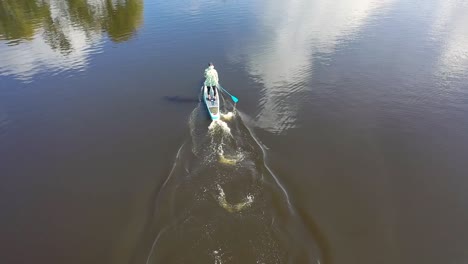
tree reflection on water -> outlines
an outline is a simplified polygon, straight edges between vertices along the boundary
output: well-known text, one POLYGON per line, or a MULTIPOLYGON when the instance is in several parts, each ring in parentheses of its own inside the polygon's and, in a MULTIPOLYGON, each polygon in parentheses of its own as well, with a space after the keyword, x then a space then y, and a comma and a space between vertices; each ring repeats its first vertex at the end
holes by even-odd
POLYGON ((88 39, 93 35, 103 32, 107 32, 108 37, 115 42, 120 42, 130 40, 142 23, 143 5, 142 0, 48 0, 2 0, 0 3, 0 40, 7 40, 9 45, 14 45, 34 38, 36 34, 40 33, 45 39, 47 44, 53 48, 65 53, 72 49, 70 32, 78 29, 84 32, 88 39))

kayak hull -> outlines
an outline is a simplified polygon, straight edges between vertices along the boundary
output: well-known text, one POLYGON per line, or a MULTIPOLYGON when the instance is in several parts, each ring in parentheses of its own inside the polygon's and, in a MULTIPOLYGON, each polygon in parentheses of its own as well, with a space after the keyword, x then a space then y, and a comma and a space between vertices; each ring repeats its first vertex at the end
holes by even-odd
MULTIPOLYGON (((216 87, 217 90, 217 94, 216 99, 215 101, 210 101, 208 98, 208 93, 207 88, 206 86, 202 86, 203 94, 203 99, 207 108, 209 114, 211 119, 213 120, 217 120, 220 119, 220 115, 219 96, 219 91, 216 87)), ((213 98, 213 92, 211 89, 211 94, 213 98)))

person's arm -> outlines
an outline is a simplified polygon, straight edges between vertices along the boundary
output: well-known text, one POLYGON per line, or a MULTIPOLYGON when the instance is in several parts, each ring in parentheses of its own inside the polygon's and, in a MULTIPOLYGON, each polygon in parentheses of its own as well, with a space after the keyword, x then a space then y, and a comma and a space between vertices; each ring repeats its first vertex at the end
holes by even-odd
POLYGON ((204 77, 207 78, 207 72, 209 72, 205 69, 204 73, 204 77))
POLYGON ((217 71, 214 71, 214 79, 215 79, 217 84, 219 84, 219 80, 217 71))

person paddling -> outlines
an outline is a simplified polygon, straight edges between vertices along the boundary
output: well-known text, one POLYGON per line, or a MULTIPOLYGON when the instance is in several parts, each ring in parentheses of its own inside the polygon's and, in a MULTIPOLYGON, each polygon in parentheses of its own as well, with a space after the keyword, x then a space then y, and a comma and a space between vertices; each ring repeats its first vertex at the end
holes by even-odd
POLYGON ((208 65, 208 68, 205 69, 204 76, 206 78, 204 84, 207 88, 208 98, 210 100, 216 100, 217 90, 216 88, 218 85, 219 80, 217 71, 214 68, 213 62, 212 64, 211 61, 208 65), (214 95, 212 99, 211 94, 211 92, 210 94, 211 87, 213 89, 213 93, 214 95))

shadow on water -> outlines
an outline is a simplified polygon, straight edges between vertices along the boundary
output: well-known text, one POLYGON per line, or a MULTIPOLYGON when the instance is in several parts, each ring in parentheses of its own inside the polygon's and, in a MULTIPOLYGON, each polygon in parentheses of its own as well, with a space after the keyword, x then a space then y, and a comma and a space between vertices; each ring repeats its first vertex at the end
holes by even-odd
MULTIPOLYGON (((287 192, 265 162, 265 152, 260 143, 242 121, 243 114, 235 110, 229 112, 221 108, 222 120, 210 122, 202 102, 190 114, 188 122, 190 136, 180 147, 169 175, 156 191, 152 217, 147 224, 147 231, 152 237, 145 244, 148 249, 146 263, 314 263, 325 261, 319 241, 313 235, 291 203, 287 192)), ((220 97, 222 105, 232 108, 232 104, 220 97)))
POLYGON ((200 102, 199 98, 188 97, 182 96, 164 96, 163 99, 169 102, 178 103, 198 103, 200 102))

